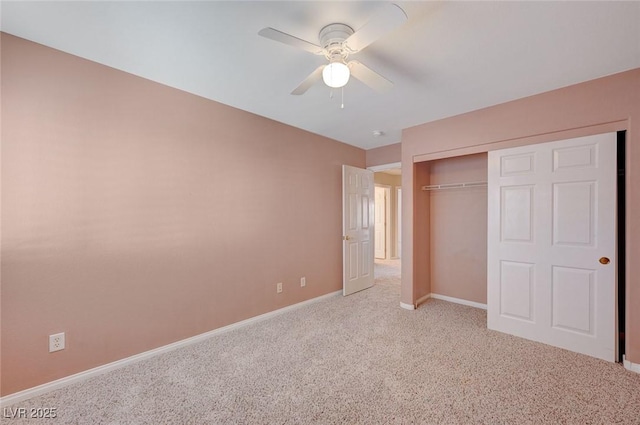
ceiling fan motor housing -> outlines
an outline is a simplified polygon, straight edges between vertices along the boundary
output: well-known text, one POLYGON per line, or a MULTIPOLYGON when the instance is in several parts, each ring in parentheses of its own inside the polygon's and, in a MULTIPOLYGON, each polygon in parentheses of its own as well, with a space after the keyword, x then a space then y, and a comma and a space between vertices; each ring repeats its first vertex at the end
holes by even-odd
POLYGON ((290 93, 297 96, 303 94, 318 81, 323 80, 327 86, 334 88, 340 88, 347 84, 351 75, 373 89, 382 92, 389 90, 394 84, 389 80, 357 61, 346 62, 349 55, 357 53, 384 35, 406 22, 408 15, 396 4, 389 3, 384 6, 380 6, 378 11, 356 32, 348 25, 336 22, 323 27, 318 34, 319 44, 312 43, 270 27, 264 28, 258 32, 260 36, 301 49, 316 55, 324 55, 329 63, 319 66, 290 93))
POLYGON ((354 33, 353 29, 347 25, 339 23, 334 23, 323 27, 319 34, 320 45, 325 49, 325 54, 330 61, 338 59, 346 60, 348 52, 344 44, 345 40, 354 33))

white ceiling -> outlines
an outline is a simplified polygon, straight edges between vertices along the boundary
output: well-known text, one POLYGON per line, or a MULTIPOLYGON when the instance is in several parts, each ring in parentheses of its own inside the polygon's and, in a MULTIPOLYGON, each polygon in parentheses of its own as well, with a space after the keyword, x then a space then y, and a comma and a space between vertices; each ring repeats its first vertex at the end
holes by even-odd
POLYGON ((358 30, 383 3, 354 1, 331 2, 295 1, 122 2, 1 2, 1 27, 3 31, 232 106, 366 149, 398 142, 403 128, 623 71, 640 67, 640 2, 397 2, 408 14, 408 22, 353 57, 396 83, 392 90, 381 95, 353 78, 345 88, 345 109, 340 110, 338 98, 329 99, 329 89, 320 82, 301 97, 289 94, 309 73, 324 62, 323 58, 256 35, 261 28, 272 27, 317 44, 318 31, 328 23, 342 22, 358 30), (373 137, 373 130, 384 131, 383 137, 373 137))

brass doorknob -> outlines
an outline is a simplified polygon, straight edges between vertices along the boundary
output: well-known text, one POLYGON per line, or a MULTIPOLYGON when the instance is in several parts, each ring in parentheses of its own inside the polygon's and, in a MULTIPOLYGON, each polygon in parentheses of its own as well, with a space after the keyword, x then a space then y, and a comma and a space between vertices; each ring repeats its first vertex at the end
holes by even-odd
POLYGON ((610 259, 607 257, 601 257, 599 260, 600 263, 604 265, 606 265, 610 263, 610 259))
POLYGON ((350 240, 351 238, 351 237, 347 235, 348 236, 344 236, 343 239, 344 240, 350 240))

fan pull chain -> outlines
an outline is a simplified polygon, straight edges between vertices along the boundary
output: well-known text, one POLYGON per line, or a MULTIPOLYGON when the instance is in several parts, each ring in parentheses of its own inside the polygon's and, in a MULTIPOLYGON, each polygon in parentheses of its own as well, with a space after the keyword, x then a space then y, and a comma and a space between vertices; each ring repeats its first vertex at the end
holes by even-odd
MULTIPOLYGON (((343 109, 344 109, 344 85, 341 89, 341 104, 340 108, 343 109)), ((334 92, 332 87, 330 90, 330 99, 333 99, 334 97, 334 92)))

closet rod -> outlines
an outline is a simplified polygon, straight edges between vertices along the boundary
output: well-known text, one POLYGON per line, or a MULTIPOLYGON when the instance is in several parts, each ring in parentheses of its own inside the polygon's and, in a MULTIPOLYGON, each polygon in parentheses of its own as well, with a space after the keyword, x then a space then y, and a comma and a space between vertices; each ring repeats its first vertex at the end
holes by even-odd
POLYGON ((431 185, 422 186, 422 190, 425 191, 439 190, 448 189, 452 189, 474 187, 483 187, 487 185, 487 181, 478 181, 474 182, 452 183, 443 184, 431 185))

